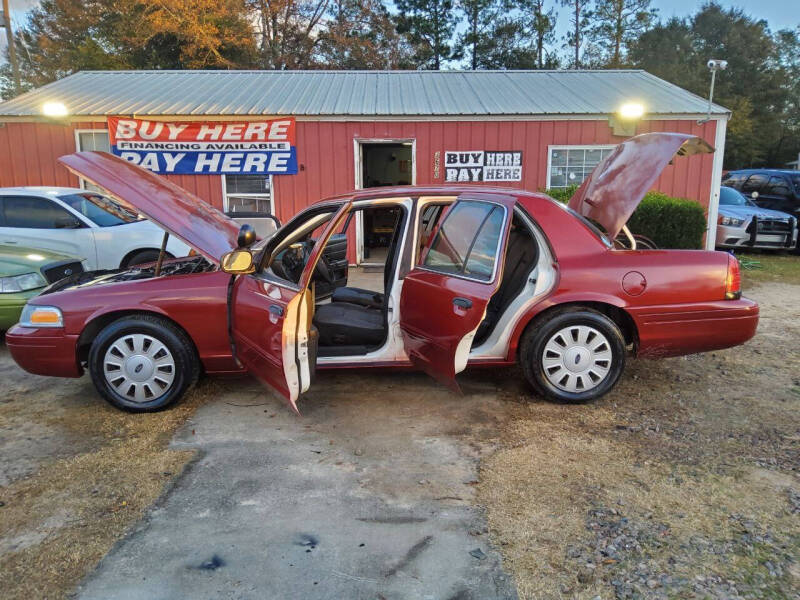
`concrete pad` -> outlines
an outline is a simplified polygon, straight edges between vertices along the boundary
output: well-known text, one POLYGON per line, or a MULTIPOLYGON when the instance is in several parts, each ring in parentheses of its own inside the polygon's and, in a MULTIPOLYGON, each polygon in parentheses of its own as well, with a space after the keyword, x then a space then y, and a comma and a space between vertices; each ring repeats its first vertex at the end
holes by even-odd
POLYGON ((320 373, 312 391, 300 401, 301 418, 250 380, 224 382, 217 399, 202 408, 173 441, 174 447, 198 449, 198 458, 139 526, 110 552, 79 589, 80 599, 289 599, 484 599, 517 598, 512 582, 502 569, 499 555, 489 544, 483 512, 472 503, 478 456, 508 408, 497 396, 495 384, 480 377, 468 377, 465 396, 457 396, 420 374, 320 373))

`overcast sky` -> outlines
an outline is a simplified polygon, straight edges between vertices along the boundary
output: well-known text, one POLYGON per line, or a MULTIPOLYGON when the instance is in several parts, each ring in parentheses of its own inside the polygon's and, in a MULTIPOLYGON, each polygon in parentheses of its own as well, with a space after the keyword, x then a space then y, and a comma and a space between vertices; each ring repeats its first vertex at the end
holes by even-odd
MULTIPOLYGON (((735 6, 743 9, 747 13, 756 18, 766 20, 773 31, 788 28, 796 28, 800 23, 800 0, 739 0, 733 1, 721 0, 722 6, 735 6)), ((658 9, 660 18, 665 20, 673 16, 684 16, 694 12, 703 4, 703 0, 653 0, 652 6, 658 9)), ((23 21, 25 12, 38 2, 35 0, 10 0, 10 5, 12 16, 13 28, 23 21)), ((568 19, 565 9, 559 6, 560 16, 557 29, 560 39, 568 29, 568 19)), ((0 60, 4 60, 6 40, 5 32, 1 32, 0 41, 0 60)), ((549 0, 549 6, 555 6, 560 5, 557 0, 549 0)))

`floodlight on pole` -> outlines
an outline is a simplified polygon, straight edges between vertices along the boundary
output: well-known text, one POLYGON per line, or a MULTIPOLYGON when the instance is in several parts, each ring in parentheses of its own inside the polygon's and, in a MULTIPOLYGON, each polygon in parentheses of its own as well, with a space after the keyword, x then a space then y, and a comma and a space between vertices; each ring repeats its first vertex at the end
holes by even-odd
POLYGON ((715 59, 711 59, 707 61, 707 66, 711 73, 711 80, 707 112, 706 118, 698 121, 698 124, 703 124, 711 120, 711 114, 716 74, 717 71, 726 69, 728 65, 727 60, 715 59))

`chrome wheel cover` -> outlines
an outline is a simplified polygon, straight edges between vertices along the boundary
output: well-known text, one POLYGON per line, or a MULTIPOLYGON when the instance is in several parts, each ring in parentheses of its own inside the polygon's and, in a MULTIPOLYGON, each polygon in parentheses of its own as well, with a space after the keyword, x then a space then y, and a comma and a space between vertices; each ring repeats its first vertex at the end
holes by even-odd
POLYGON ((174 381, 176 369, 175 361, 169 349, 159 340, 146 334, 128 334, 117 339, 108 348, 103 359, 103 374, 108 383, 122 398, 135 403, 145 403, 160 397, 170 389, 174 381))
POLYGON ((602 383, 608 375, 613 361, 613 356, 608 339, 599 331, 591 326, 581 325, 573 325, 561 329, 552 336, 546 344, 541 359, 542 367, 547 380, 558 389, 572 393, 580 393, 592 390, 602 383))

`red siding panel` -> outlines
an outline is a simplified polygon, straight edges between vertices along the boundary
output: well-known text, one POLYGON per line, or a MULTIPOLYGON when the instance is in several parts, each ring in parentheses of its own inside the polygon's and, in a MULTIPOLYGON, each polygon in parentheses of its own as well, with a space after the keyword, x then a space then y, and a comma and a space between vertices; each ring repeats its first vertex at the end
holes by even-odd
MULTIPOLYGON (((377 122, 357 121, 345 122, 299 121, 297 125, 298 162, 300 170, 297 175, 275 176, 274 181, 277 216, 283 220, 322 197, 351 190, 355 185, 354 139, 416 139, 416 182, 420 184, 443 183, 445 172, 442 163, 438 179, 434 179, 434 154, 453 150, 523 150, 523 181, 506 185, 535 190, 546 186, 548 145, 612 144, 623 139, 613 135, 606 119, 593 120, 519 121, 423 121, 417 122, 381 121, 377 122)), ((56 157, 75 151, 75 129, 106 128, 105 122, 64 125, 41 123, 7 123, 0 126, 0 186, 33 185, 77 186, 77 179, 56 163, 56 157)), ((711 184, 712 155, 680 158, 666 168, 655 188, 669 194, 694 199, 707 207, 711 184)), ((222 207, 221 176, 170 175, 170 180, 194 193, 218 208, 222 207)), ((689 119, 681 121, 669 120, 642 121, 639 125, 637 133, 659 131, 680 131, 696 134, 713 144, 716 122, 701 124, 689 119)))

